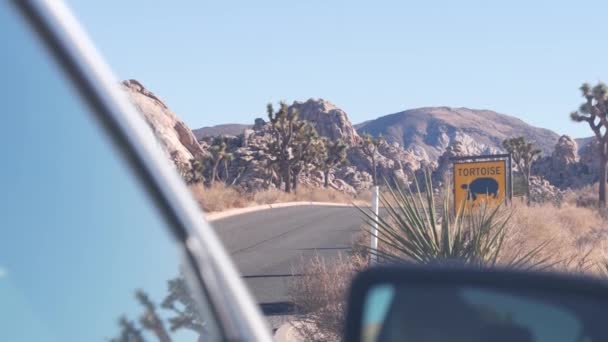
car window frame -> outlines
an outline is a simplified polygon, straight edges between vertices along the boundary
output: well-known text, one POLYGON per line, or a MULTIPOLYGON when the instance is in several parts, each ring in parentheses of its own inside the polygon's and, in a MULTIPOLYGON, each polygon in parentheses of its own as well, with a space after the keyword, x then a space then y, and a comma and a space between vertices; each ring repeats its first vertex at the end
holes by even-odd
POLYGON ((120 89, 118 82, 65 4, 60 1, 48 0, 13 0, 12 4, 34 31, 76 91, 82 98, 108 138, 126 162, 165 219, 172 235, 192 267, 195 286, 202 290, 226 340, 271 341, 268 327, 220 241, 205 219, 203 214, 186 187, 160 149, 152 132, 141 116, 120 89))

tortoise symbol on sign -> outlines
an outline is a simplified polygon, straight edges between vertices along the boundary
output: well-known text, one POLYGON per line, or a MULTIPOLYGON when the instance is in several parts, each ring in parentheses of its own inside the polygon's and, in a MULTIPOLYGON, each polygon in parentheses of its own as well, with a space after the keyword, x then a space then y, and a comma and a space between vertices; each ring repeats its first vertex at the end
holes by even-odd
POLYGON ((470 184, 462 184, 460 188, 467 190, 467 199, 469 200, 476 201, 478 195, 492 195, 495 200, 498 195, 498 190, 499 186, 497 181, 494 178, 485 178, 477 178, 473 180, 470 184))

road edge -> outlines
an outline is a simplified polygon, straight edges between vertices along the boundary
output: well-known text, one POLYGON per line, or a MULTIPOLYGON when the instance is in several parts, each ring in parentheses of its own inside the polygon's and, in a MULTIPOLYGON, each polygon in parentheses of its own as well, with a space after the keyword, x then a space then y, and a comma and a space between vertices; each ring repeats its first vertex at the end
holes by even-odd
POLYGON ((255 206, 242 208, 237 208, 224 211, 220 212, 215 212, 205 213, 205 217, 208 222, 212 222, 218 220, 230 217, 253 212, 264 210, 288 207, 299 206, 324 206, 347 207, 351 207, 355 205, 351 203, 319 202, 307 201, 300 201, 296 202, 288 202, 269 204, 255 206))

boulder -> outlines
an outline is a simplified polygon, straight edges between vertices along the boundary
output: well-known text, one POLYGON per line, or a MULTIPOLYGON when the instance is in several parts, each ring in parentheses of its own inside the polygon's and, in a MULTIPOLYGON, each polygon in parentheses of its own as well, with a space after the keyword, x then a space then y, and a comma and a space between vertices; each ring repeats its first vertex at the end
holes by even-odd
POLYGON ((363 171, 358 170, 355 166, 346 166, 338 169, 335 173, 335 177, 342 180, 351 186, 357 191, 365 190, 371 188, 373 185, 373 179, 370 173, 363 171))
POLYGON ((319 135, 334 140, 340 139, 350 146, 355 146, 358 142, 360 138, 345 112, 328 101, 321 99, 311 99, 304 102, 295 101, 289 108, 298 110, 299 118, 309 122, 314 125, 319 135))
POLYGON ((206 154, 206 151, 201 147, 192 131, 181 121, 177 117, 161 100, 136 80, 123 81, 121 85, 131 101, 143 116, 155 134, 159 143, 169 158, 178 164, 187 165, 191 159, 200 157, 206 154))
POLYGON ((579 161, 578 150, 578 145, 575 140, 567 135, 562 135, 555 146, 553 153, 551 154, 553 166, 554 168, 567 167, 568 165, 575 164, 579 161))
POLYGON ((532 174, 537 175, 548 181, 553 185, 561 189, 572 188, 579 188, 583 186, 597 181, 599 172, 593 169, 593 159, 586 156, 579 158, 577 141, 566 135, 564 135, 559 138, 551 155, 540 158, 532 164, 532 174))

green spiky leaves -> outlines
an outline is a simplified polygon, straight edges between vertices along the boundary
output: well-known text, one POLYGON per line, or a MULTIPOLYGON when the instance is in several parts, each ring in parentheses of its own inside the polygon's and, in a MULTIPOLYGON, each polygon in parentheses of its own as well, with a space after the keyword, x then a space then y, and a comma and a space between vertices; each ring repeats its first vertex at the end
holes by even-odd
POLYGON ((503 205, 495 206, 484 205, 470 209, 463 202, 455 213, 451 205, 449 185, 446 189, 441 205, 437 205, 430 176, 427 171, 425 175, 425 192, 420 191, 417 179, 413 182, 415 189, 387 186, 387 191, 379 197, 384 210, 382 214, 377 216, 367 210, 359 208, 371 228, 376 223, 378 227, 377 235, 381 248, 369 251, 385 262, 400 262, 430 264, 443 263, 447 262, 478 266, 492 266, 500 264, 504 266, 522 268, 541 268, 546 266, 547 262, 540 254, 546 244, 544 243, 528 251, 520 251, 516 256, 506 260, 502 253, 509 230, 509 222, 512 212, 503 205))

